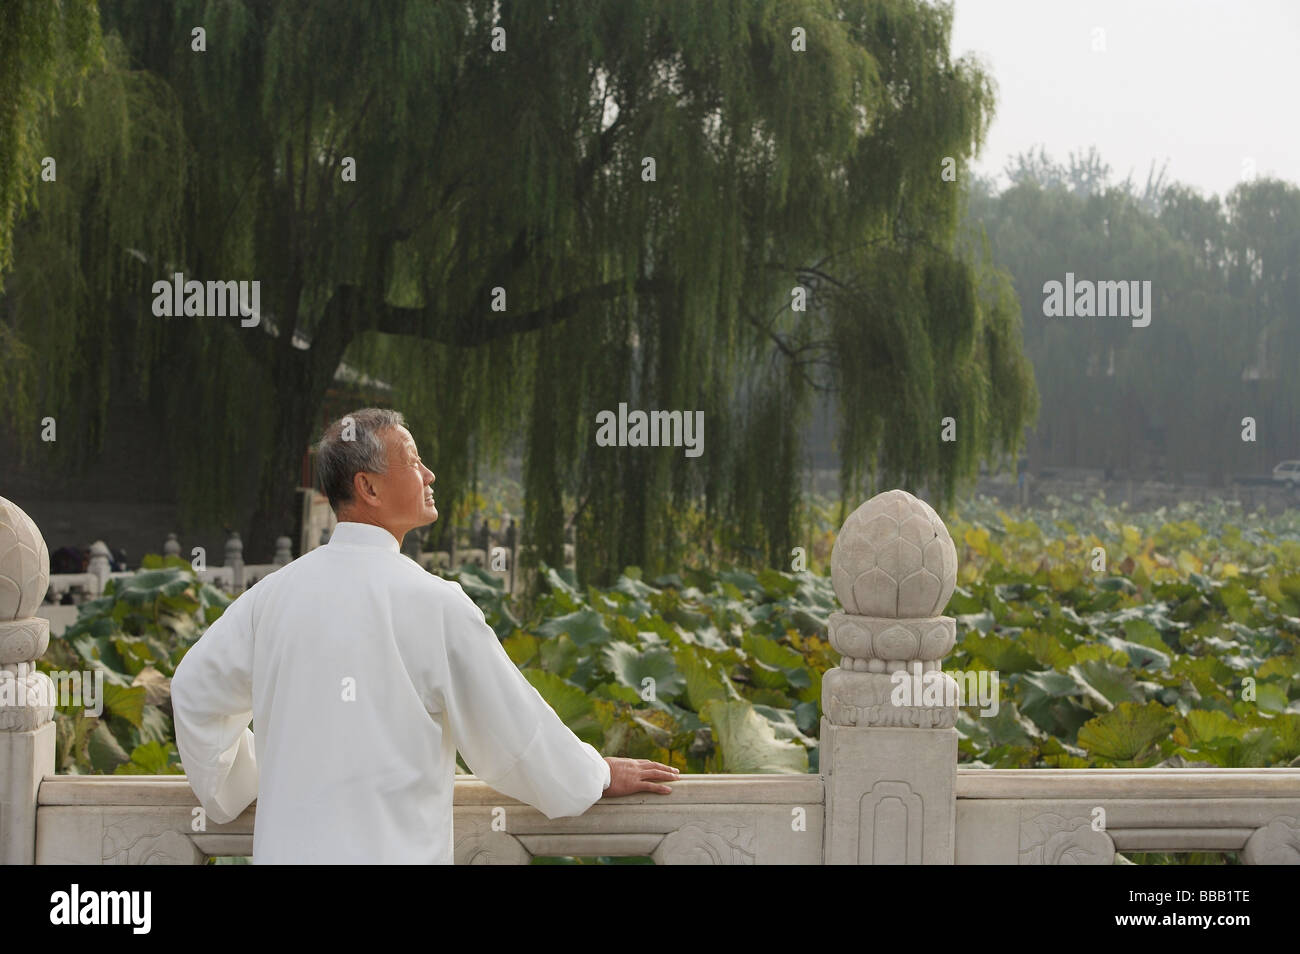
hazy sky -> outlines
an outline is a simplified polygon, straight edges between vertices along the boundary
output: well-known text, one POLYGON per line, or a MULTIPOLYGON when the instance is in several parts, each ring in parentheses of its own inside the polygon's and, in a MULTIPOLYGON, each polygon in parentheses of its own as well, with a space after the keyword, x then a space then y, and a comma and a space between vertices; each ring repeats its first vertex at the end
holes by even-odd
POLYGON ((1117 181, 1131 172, 1140 189, 1153 159, 1158 167, 1168 160, 1166 181, 1182 181, 1221 196, 1236 185, 1250 161, 1257 175, 1274 175, 1300 184, 1300 0, 954 0, 953 55, 976 54, 993 76, 998 90, 996 116, 975 170, 999 176, 1009 157, 1042 143, 1051 157, 1064 163, 1070 151, 1085 151, 1094 143, 1117 181))

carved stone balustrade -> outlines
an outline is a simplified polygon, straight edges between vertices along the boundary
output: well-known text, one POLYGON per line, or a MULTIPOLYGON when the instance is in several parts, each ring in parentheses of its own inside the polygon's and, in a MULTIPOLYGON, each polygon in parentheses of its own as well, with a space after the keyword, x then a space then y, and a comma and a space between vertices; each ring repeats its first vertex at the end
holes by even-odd
POLYGON ((53 719, 54 688, 48 676, 35 670, 35 661, 44 653, 49 641, 49 621, 34 615, 43 598, 49 581, 49 555, 41 533, 24 511, 0 496, 0 864, 29 864, 33 862, 37 819, 36 800, 42 778, 54 772, 55 734, 53 719))

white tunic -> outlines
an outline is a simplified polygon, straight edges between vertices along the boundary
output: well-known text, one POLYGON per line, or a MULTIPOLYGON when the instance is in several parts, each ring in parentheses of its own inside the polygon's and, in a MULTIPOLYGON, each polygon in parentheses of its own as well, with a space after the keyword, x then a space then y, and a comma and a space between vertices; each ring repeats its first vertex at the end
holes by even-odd
POLYGON ((171 687, 177 744, 189 782, 211 822, 223 824, 236 818, 256 798, 253 863, 453 863, 452 804, 457 748, 473 773, 497 791, 534 806, 549 818, 580 815, 599 799, 609 783, 609 766, 595 749, 574 735, 510 660, 479 609, 457 583, 439 579, 399 553, 398 541, 382 527, 343 521, 328 542, 261 580, 236 599, 189 650, 176 670, 171 687))

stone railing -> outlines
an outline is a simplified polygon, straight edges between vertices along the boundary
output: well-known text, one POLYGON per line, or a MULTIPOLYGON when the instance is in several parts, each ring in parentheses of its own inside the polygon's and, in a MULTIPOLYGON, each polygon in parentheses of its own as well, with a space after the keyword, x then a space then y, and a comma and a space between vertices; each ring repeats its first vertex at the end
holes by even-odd
MULTIPOLYGON (((537 856, 645 856, 664 864, 918 864, 1111 864, 1117 851, 1235 851, 1248 864, 1300 864, 1300 769, 1214 769, 1002 770, 957 768, 956 697, 940 691, 897 706, 890 694, 900 672, 955 689, 941 662, 955 641, 955 621, 940 614, 956 585, 956 551, 944 525, 928 504, 894 489, 859 506, 842 527, 832 555, 832 581, 844 611, 831 616, 829 640, 843 658, 823 677, 820 775, 684 775, 669 794, 600 800, 581 816, 555 819, 497 793, 472 776, 457 776, 453 801, 456 863, 525 863, 537 856)), ((17 507, 0 497, 0 701, 0 785, 0 863, 81 864, 201 863, 211 855, 251 855, 256 803, 228 825, 208 824, 184 776, 63 776, 54 774, 55 733, 48 678, 33 668, 48 643, 48 622, 33 615, 48 584, 48 554, 36 526, 17 507)))
MULTIPOLYGON (((35 615, 46 620, 51 634, 59 636, 78 619, 80 603, 102 596, 109 580, 130 579, 137 571, 111 571, 111 554, 105 542, 97 540, 90 547, 86 571, 81 573, 49 574, 45 600, 35 609, 35 615)), ((277 539, 274 561, 270 564, 245 564, 242 557, 243 545, 238 533, 231 533, 225 544, 224 565, 195 568, 195 575, 200 580, 218 587, 230 596, 234 596, 292 560, 290 537, 282 536, 277 539)), ((169 534, 163 548, 164 555, 180 557, 180 546, 175 533, 169 534)))
MULTIPOLYGON (((277 538, 273 561, 269 564, 246 564, 243 559, 243 544, 237 531, 228 535, 224 548, 224 564, 220 566, 196 566, 195 574, 201 581, 218 586, 232 594, 240 592, 293 559, 290 537, 284 536, 277 538)), ((102 596, 108 579, 130 578, 136 571, 110 571, 111 554, 105 542, 97 540, 90 547, 86 572, 50 575, 45 605, 58 604, 65 595, 71 593, 78 602, 102 596)), ((176 533, 170 533, 162 548, 163 555, 181 558, 181 549, 176 533)))

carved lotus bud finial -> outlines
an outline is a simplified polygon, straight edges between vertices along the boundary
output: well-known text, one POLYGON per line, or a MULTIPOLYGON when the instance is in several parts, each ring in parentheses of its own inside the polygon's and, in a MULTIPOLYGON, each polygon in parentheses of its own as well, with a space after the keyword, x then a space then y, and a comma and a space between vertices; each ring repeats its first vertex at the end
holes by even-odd
POLYGON ((941 614, 956 587, 956 548, 942 520, 928 504, 902 489, 893 489, 867 500, 848 517, 839 532, 831 555, 832 581, 837 597, 849 614, 881 618, 926 618, 941 614))
POLYGON ((53 718, 52 685, 46 674, 35 671, 34 660, 43 653, 48 644, 48 620, 34 616, 49 585, 49 561, 47 547, 36 525, 21 508, 0 496, 0 700, 0 733, 33 731, 53 718))
POLYGON ((0 496, 0 623, 32 617, 44 598, 49 582, 49 559, 46 544, 36 525, 21 508, 0 496))

